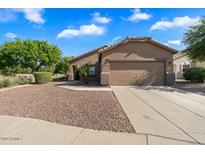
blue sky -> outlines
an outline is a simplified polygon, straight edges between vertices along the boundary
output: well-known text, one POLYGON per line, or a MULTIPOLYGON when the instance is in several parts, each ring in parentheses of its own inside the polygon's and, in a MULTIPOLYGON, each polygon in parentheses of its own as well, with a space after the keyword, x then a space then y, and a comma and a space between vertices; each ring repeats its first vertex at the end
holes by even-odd
POLYGON ((128 36, 148 36, 160 42, 179 50, 185 48, 181 42, 183 38, 183 34, 187 27, 198 23, 199 18, 205 15, 205 9, 135 9, 129 8, 131 9, 0 9, 0 44, 6 41, 13 41, 16 36, 23 39, 33 39, 46 40, 57 45, 61 49, 64 56, 75 56, 86 52, 90 50, 106 44, 114 43, 128 36))

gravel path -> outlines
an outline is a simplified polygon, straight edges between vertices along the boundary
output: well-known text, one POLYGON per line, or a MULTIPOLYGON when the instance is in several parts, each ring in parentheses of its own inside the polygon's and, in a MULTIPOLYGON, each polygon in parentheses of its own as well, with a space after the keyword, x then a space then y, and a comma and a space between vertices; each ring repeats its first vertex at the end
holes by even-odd
POLYGON ((77 126, 80 127, 101 130, 105 130, 123 132, 128 132, 132 133, 135 132, 132 126, 119 103, 114 96, 112 92, 94 92, 72 91, 58 88, 54 85, 58 83, 49 83, 44 85, 32 85, 3 92, 0 92, 0 115, 8 115, 40 119, 67 125, 77 126))

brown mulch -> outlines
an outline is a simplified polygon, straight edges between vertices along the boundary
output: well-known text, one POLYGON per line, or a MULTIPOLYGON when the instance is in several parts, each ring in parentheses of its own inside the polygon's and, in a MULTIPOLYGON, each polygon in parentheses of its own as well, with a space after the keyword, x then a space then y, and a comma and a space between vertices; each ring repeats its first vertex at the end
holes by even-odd
POLYGON ((114 96, 112 92, 96 92, 74 91, 59 88, 55 86, 58 83, 50 83, 43 85, 30 85, 25 87, 9 90, 4 92, 0 92, 0 115, 7 115, 40 119, 62 124, 99 130, 104 130, 120 132, 126 132, 133 133, 135 132, 132 126, 122 108, 117 100, 114 96))

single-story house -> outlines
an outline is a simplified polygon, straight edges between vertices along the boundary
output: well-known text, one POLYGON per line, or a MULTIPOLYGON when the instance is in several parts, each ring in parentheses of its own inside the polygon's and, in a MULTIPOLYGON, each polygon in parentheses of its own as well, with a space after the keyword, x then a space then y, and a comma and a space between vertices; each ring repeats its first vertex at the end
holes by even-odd
POLYGON ((174 55, 174 68, 175 78, 178 79, 183 79, 183 73, 188 69, 194 67, 204 67, 205 69, 205 62, 195 62, 190 59, 189 58, 183 51, 181 51, 174 55))
POLYGON ((79 80, 80 78, 77 69, 78 65, 89 63, 90 67, 89 72, 89 80, 94 80, 99 81, 100 84, 105 86, 112 85, 118 85, 122 86, 131 85, 158 85, 173 84, 175 81, 173 70, 173 54, 177 53, 178 51, 165 45, 153 40, 149 37, 128 37, 120 42, 113 45, 100 47, 89 52, 79 56, 71 60, 69 65, 68 76, 68 80, 79 80))

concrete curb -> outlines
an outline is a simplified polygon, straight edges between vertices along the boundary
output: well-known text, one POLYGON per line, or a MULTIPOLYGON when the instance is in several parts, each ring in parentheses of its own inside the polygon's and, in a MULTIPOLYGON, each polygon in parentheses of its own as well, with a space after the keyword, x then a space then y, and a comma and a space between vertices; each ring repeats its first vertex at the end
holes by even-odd
POLYGON ((57 87, 70 90, 79 91, 94 91, 99 92, 97 91, 102 92, 112 92, 112 89, 108 87, 88 87, 78 86, 74 86, 70 85, 72 86, 57 86, 57 87))

